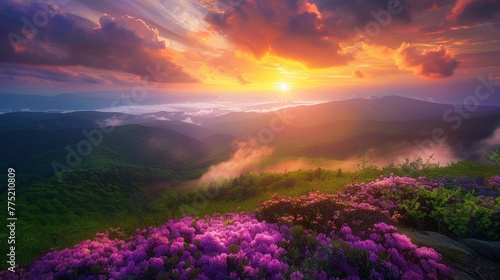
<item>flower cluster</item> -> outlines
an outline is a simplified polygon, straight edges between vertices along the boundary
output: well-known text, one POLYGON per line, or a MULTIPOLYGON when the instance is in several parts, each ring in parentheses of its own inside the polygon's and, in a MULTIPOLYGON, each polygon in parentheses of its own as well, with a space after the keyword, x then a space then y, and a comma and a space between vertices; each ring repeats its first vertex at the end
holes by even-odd
MULTIPOLYGON (((117 239, 111 240, 108 232, 95 235, 95 239, 82 242, 74 247, 48 253, 32 263, 26 270, 21 270, 20 279, 229 279, 261 279, 282 279, 290 267, 280 259, 285 252, 279 245, 289 237, 287 228, 280 229, 277 225, 257 221, 252 215, 229 214, 222 216, 218 215, 199 219, 186 217, 180 220, 173 220, 158 228, 138 229, 129 242, 117 239)), ((4 277, 11 272, 4 272, 4 277)))
POLYGON ((500 196, 500 176, 492 176, 488 181, 483 177, 479 176, 474 178, 469 177, 464 175, 456 178, 449 176, 442 178, 431 180, 434 184, 438 184, 442 186, 447 189, 453 189, 460 188, 466 192, 474 195, 475 196, 487 196, 496 197, 500 196))
POLYGON ((348 224, 356 230, 364 230, 377 222, 390 222, 390 218, 389 211, 382 210, 368 203, 360 202, 346 201, 334 194, 325 194, 311 193, 308 195, 304 195, 297 197, 288 197, 275 195, 272 199, 261 203, 257 211, 257 217, 266 221, 290 226, 297 225, 303 226, 304 228, 327 234, 332 230, 339 229, 343 224, 348 224))
MULTIPOLYGON (((253 214, 229 214, 202 218, 186 218, 168 221, 164 226, 146 229, 137 229, 136 234, 127 241, 118 239, 110 239, 110 232, 97 234, 94 239, 81 242, 74 247, 48 253, 32 263, 27 268, 19 270, 21 279, 222 279, 362 279, 368 277, 375 279, 391 278, 400 279, 435 279, 445 277, 450 274, 450 270, 440 262, 440 257, 433 249, 416 247, 406 236, 398 234, 395 227, 382 223, 375 224, 364 233, 356 235, 350 227, 344 226, 327 234, 320 234, 298 227, 281 226, 263 221, 258 221, 253 214)), ((1 279, 17 279, 9 271, 0 272, 1 279)))
POLYGON ((388 177, 366 184, 348 185, 344 191, 338 195, 313 193, 298 197, 289 198, 275 195, 271 200, 262 203, 257 212, 257 217, 266 221, 289 226, 293 237, 286 248, 287 261, 293 269, 300 272, 305 278, 326 279, 440 279, 450 276, 451 270, 440 262, 440 256, 434 249, 415 246, 407 236, 397 233, 394 223, 400 217, 396 213, 402 200, 412 198, 405 192, 417 187, 429 191, 441 187, 430 183, 423 178, 415 179, 403 177, 388 177), (393 202, 390 198, 399 199, 393 202), (406 186, 410 186, 407 191, 406 186))
POLYGON ((297 242, 301 240, 300 236, 294 236, 287 251, 290 259, 299 258, 300 260, 296 268, 308 279, 412 279, 444 279, 453 272, 445 265, 440 263, 441 257, 434 249, 425 247, 416 247, 407 236, 397 233, 396 228, 383 223, 376 223, 364 233, 355 234, 349 226, 344 226, 337 231, 332 231, 329 236, 322 234, 306 233, 305 241, 297 242), (303 252, 297 256, 292 255, 296 250, 303 252))
POLYGON ((500 192, 500 175, 495 175, 497 176, 493 176, 489 179, 488 184, 489 186, 498 192, 500 192))

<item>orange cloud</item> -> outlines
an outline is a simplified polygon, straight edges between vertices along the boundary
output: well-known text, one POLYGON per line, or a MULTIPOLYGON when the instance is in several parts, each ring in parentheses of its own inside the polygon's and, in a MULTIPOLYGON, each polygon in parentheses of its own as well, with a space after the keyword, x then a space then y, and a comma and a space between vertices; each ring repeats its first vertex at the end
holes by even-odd
POLYGON ((315 4, 310 3, 306 0, 302 0, 296 5, 286 0, 277 0, 273 1, 246 1, 237 6, 231 7, 220 13, 215 11, 210 12, 205 19, 210 25, 212 29, 226 36, 228 40, 240 49, 253 54, 259 60, 267 54, 273 54, 279 57, 298 61, 310 68, 325 68, 333 66, 344 65, 353 58, 349 55, 345 55, 341 48, 333 30, 326 25, 318 8, 315 4))
POLYGON ((452 76, 459 62, 444 45, 434 49, 420 50, 416 47, 408 43, 403 43, 395 52, 395 60, 400 69, 410 71, 417 75, 417 76, 429 78, 442 78, 452 76))
POLYGON ((364 75, 361 71, 357 70, 352 72, 352 76, 356 78, 364 78, 364 75))
POLYGON ((318 18, 321 18, 322 16, 316 4, 309 3, 308 0, 300 0, 296 3, 298 4, 298 14, 306 12, 316 14, 318 18))

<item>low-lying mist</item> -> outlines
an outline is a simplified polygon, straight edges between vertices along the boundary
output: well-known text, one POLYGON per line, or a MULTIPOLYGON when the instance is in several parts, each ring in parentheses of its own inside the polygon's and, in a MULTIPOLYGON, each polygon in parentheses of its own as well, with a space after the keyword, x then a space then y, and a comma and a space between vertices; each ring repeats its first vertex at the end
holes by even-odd
POLYGON ((241 174, 256 172, 254 167, 266 157, 272 155, 273 149, 269 147, 265 146, 258 147, 254 142, 237 141, 233 144, 236 146, 236 151, 230 159, 224 162, 211 166, 207 172, 199 179, 199 183, 204 184, 214 182, 239 176, 241 174))
MULTIPOLYGON (((391 152, 374 147, 368 150, 362 155, 357 155, 341 160, 322 158, 309 158, 305 157, 289 158, 281 158, 275 155, 273 147, 265 146, 260 146, 252 142, 239 141, 234 143, 236 150, 231 158, 224 162, 211 166, 207 172, 201 178, 197 180, 197 184, 206 184, 236 177, 242 174, 267 172, 282 173, 301 169, 304 170, 320 168, 334 170, 342 169, 344 171, 355 171, 363 166, 376 166, 380 168, 388 165, 392 163, 397 165, 408 160, 413 161, 421 157, 424 163, 439 164, 439 166, 446 166, 454 162, 467 159, 466 158, 457 156, 452 147, 445 142, 434 143, 436 144, 432 147, 423 148, 409 142, 404 142, 391 146, 391 152)), ((500 145, 500 127, 489 137, 479 142, 473 151, 482 158, 493 149, 496 145, 500 145)))

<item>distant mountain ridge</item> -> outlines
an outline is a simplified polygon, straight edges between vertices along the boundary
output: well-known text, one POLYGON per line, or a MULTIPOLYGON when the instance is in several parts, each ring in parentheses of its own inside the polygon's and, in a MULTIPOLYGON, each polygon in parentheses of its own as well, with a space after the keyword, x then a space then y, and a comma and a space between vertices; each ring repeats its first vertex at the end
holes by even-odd
POLYGON ((0 93, 0 111, 6 112, 27 111, 54 111, 77 110, 94 110, 102 108, 110 107, 111 103, 111 100, 97 97, 84 97, 72 94, 61 94, 53 96, 31 95, 26 95, 7 93, 0 93))
POLYGON ((179 102, 196 98, 192 96, 172 95, 173 94, 166 95, 160 92, 152 90, 148 91, 145 97, 141 97, 137 100, 131 97, 131 90, 126 91, 108 91, 86 92, 62 93, 52 96, 28 94, 0 93, 0 113, 27 111, 50 112, 58 112, 82 110, 96 110, 124 105, 128 105, 132 102, 142 105, 150 105, 172 103, 179 102), (120 100, 124 102, 115 103, 120 100))
MULTIPOLYGON (((360 98, 341 101, 336 101, 310 106, 302 106, 279 110, 275 112, 265 113, 232 113, 222 116, 204 121, 202 125, 213 129, 240 136, 263 127, 273 121, 277 117, 283 122, 290 122, 293 126, 300 127, 311 127, 338 121, 362 121, 369 120, 374 121, 397 122, 403 122, 423 120, 443 120, 444 114, 452 109, 449 115, 451 117, 457 114, 453 110, 453 105, 434 103, 413 99, 397 96, 387 96, 375 99, 360 98)), ((500 112, 500 107, 490 106, 480 106, 471 115, 479 115, 491 112, 500 112)))

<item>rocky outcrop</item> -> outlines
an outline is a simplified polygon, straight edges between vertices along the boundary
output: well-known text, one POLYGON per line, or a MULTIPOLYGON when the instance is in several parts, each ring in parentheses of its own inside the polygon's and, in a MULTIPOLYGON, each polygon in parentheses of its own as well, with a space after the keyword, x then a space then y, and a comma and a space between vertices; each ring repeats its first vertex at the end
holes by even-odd
POLYGON ((485 241, 471 238, 467 238, 462 240, 461 241, 470 248, 474 250, 479 256, 483 257, 495 262, 499 262, 500 264, 500 242, 485 241))
POLYGON ((412 241, 415 245, 429 247, 433 248, 441 254, 444 258, 449 259, 462 264, 467 263, 473 256, 474 252, 468 247, 463 244, 452 239, 444 235, 435 232, 427 231, 409 231, 405 233, 412 241))
POLYGON ((453 279, 460 280, 482 279, 487 280, 500 280, 500 242, 484 241, 470 238, 459 240, 454 240, 444 235, 435 232, 427 231, 420 231, 404 230, 401 232, 405 234, 411 239, 413 243, 419 246, 432 247, 441 254, 446 264, 455 270, 455 274, 453 275, 453 279))

